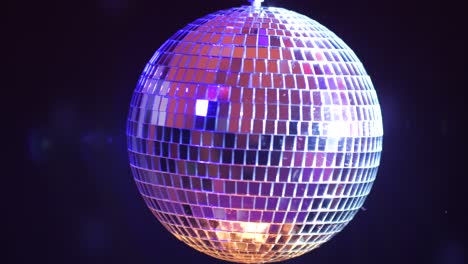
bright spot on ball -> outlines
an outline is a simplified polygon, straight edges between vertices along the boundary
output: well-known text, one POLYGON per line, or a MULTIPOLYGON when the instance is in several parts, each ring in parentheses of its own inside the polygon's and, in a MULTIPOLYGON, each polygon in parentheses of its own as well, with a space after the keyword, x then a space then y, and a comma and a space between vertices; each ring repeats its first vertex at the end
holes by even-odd
POLYGON ((205 116, 207 115, 208 107, 208 100, 204 100, 200 99, 196 101, 196 115, 199 116, 205 116))

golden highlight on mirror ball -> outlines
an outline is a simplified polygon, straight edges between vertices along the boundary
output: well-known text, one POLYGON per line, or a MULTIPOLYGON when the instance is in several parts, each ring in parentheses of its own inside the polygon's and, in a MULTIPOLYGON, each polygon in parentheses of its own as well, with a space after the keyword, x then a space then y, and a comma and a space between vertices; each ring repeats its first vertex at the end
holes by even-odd
POLYGON ((256 1, 253 6, 244 6, 216 12, 192 22, 169 39, 158 49, 145 68, 134 92, 129 113, 127 127, 129 159, 135 181, 149 209, 169 232, 190 246, 213 257, 239 263, 260 263, 281 261, 307 253, 327 241, 343 229, 360 209, 369 193, 379 165, 383 133, 380 107, 373 85, 362 64, 351 49, 336 35, 316 21, 292 11, 273 7, 260 7, 256 1))

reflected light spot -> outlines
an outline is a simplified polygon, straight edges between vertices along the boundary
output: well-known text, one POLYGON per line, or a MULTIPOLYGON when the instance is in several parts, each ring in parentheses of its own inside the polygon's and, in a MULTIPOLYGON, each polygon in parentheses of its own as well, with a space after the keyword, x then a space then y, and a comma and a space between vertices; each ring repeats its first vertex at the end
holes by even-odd
POLYGON ((196 101, 196 115, 199 116, 205 116, 207 115, 208 105, 208 100, 204 100, 200 99, 196 101))

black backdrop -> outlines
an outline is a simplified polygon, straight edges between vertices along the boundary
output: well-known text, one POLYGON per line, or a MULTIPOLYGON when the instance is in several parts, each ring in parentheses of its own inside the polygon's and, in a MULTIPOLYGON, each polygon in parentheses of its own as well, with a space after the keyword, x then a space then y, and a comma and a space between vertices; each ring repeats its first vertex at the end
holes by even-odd
MULTIPOLYGON (((143 67, 158 47, 177 30, 197 18, 220 9, 247 4, 240 0, 157 1, 133 0, 98 0, 94 1, 18 1, 4 5, 6 16, 4 36, 7 74, 3 100, 3 132, 10 132, 4 143, 5 163, 2 219, 7 263, 150 263, 222 263, 191 249, 163 229, 146 208, 132 179, 127 160, 125 134, 125 123, 130 98, 143 67)), ((453 2, 341 0, 331 1, 267 0, 266 4, 292 9, 315 19, 339 35, 357 53, 373 80, 382 106, 385 133, 383 154, 379 174, 364 208, 344 231, 319 249, 284 263, 413 263, 462 264, 468 261, 466 234, 465 157, 464 130, 467 112, 465 108, 466 42, 463 35, 466 30, 462 7, 453 2)))

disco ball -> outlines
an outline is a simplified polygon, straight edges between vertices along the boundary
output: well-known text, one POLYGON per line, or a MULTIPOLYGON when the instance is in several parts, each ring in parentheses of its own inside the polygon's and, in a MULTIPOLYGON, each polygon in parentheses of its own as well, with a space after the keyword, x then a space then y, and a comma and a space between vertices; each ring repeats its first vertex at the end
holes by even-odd
POLYGON ((129 113, 127 130, 130 165, 138 188, 150 210, 168 231, 189 246, 216 258, 239 263, 259 263, 281 261, 304 254, 326 242, 346 226, 362 206, 375 178, 380 159, 383 132, 380 108, 375 90, 362 64, 351 49, 338 37, 324 26, 307 17, 286 9, 253 5, 215 12, 188 24, 162 45, 146 66, 134 92, 129 113))

